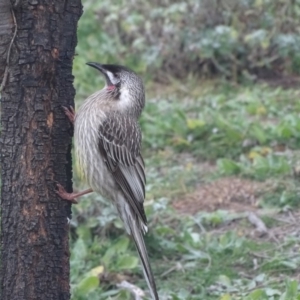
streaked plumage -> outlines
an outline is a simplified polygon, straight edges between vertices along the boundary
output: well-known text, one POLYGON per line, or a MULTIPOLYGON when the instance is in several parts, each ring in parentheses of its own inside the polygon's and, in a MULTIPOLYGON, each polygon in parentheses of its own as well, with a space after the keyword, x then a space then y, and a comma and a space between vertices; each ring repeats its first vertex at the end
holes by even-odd
POLYGON ((91 188, 113 202, 125 226, 126 232, 132 236, 142 262, 144 274, 153 299, 158 300, 155 284, 142 234, 147 231, 147 221, 143 205, 145 194, 145 185, 146 181, 144 163, 141 153, 141 131, 137 122, 144 106, 144 89, 141 79, 133 72, 125 67, 112 65, 101 65, 91 62, 90 65, 100 70, 106 76, 106 87, 87 98, 76 114, 74 126, 74 137, 75 151, 81 171, 91 188))

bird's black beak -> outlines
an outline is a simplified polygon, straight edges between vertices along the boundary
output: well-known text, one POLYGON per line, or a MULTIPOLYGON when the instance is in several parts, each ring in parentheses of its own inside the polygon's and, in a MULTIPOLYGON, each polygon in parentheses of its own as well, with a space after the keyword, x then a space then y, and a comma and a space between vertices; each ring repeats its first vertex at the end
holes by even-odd
POLYGON ((87 65, 97 69, 98 70, 105 75, 106 73, 106 71, 101 64, 94 62, 90 62, 86 63, 87 65))
POLYGON ((97 69, 98 70, 105 76, 105 79, 108 86, 109 86, 113 85, 110 80, 109 76, 107 74, 107 70, 103 67, 104 66, 100 64, 95 62, 90 62, 86 63, 87 65, 97 69))

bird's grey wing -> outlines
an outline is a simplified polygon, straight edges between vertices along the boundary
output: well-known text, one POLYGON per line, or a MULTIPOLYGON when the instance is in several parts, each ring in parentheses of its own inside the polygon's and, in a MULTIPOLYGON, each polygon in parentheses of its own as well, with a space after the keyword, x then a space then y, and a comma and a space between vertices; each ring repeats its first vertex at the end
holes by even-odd
POLYGON ((146 180, 144 170, 144 162, 140 153, 141 141, 141 132, 136 121, 116 114, 108 116, 106 120, 100 127, 100 132, 99 149, 103 156, 106 164, 109 170, 113 175, 116 181, 124 193, 129 205, 131 208, 126 215, 123 220, 128 227, 135 243, 139 255, 143 266, 143 271, 153 299, 159 300, 155 283, 142 233, 145 232, 147 221, 143 206, 143 202, 145 197, 145 186, 146 180), (140 221, 144 223, 143 225, 140 221))
POLYGON ((101 125, 99 129, 99 149, 105 161, 106 165, 116 181, 124 193, 130 205, 146 226, 147 221, 143 205, 145 194, 145 185, 146 181, 144 167, 144 162, 140 153, 141 143, 141 131, 136 121, 127 117, 127 118, 118 114, 110 114, 101 125))

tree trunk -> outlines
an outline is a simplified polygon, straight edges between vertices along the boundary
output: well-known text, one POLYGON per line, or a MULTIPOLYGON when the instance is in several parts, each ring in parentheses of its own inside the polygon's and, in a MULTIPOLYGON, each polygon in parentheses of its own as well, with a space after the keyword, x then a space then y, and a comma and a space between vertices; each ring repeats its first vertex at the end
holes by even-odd
POLYGON ((51 1, 41 0, 16 0, 12 7, 8 0, 0 0, 0 84, 3 80, 4 74, 3 62, 7 61, 8 46, 16 29, 16 34, 11 49, 7 79, 2 92, 1 122, 2 130, 0 142, 2 176, 1 199, 1 242, 0 299, 5 300, 25 300, 30 299, 64 300, 70 298, 69 277, 68 217, 70 217, 70 205, 59 198, 55 193, 56 181, 64 185, 69 192, 72 188, 71 153, 71 143, 72 127, 60 106, 74 105, 75 92, 73 87, 72 64, 77 39, 76 35, 77 23, 82 11, 81 0, 55 0, 51 1))

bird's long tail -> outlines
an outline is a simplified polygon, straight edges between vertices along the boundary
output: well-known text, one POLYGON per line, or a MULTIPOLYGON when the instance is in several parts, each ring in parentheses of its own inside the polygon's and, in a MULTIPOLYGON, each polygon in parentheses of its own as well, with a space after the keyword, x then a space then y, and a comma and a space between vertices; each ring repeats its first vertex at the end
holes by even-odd
POLYGON ((130 232, 132 236, 142 264, 144 276, 147 282, 151 295, 154 300, 159 300, 158 294, 157 293, 155 281, 149 261, 148 255, 145 244, 142 231, 141 229, 138 221, 131 217, 127 217, 127 224, 130 230, 130 232))

